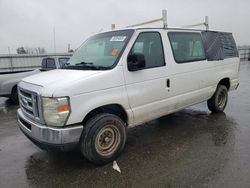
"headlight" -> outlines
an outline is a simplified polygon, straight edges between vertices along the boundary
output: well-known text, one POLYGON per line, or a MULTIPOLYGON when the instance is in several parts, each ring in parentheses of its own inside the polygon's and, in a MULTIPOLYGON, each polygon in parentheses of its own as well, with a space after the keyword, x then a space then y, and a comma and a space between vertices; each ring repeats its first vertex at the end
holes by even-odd
POLYGON ((46 97, 42 98, 43 112, 43 116, 45 121, 47 125, 54 126, 64 126, 68 117, 70 113, 70 109, 69 100, 67 97, 59 98, 44 98, 46 97))

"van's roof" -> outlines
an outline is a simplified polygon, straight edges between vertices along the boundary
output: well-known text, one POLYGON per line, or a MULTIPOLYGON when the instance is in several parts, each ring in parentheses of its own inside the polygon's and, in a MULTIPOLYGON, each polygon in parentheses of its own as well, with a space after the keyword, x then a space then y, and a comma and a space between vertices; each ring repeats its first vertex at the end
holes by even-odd
POLYGON ((148 27, 141 27, 139 28, 135 28, 135 30, 145 30, 150 29, 148 30, 152 29, 156 29, 167 30, 173 30, 188 31, 201 31, 199 32, 205 31, 216 32, 231 33, 229 32, 214 30, 199 29, 185 28, 176 28, 172 27, 166 28, 167 29, 160 27, 162 28, 158 27, 150 27, 152 28, 148 27))
POLYGON ((204 31, 217 32, 228 33, 232 33, 230 32, 221 31, 215 30, 211 30, 199 29, 183 28, 173 28, 175 27, 167 28, 166 29, 161 27, 134 27, 136 28, 130 27, 132 28, 128 28, 113 30, 116 31, 132 30, 167 30, 167 31, 171 30, 186 31, 193 31, 200 32, 204 31))

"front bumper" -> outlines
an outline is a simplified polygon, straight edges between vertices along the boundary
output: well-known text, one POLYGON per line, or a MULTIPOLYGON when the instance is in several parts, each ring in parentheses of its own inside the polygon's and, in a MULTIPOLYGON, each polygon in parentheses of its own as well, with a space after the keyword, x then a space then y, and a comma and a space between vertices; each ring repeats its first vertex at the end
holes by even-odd
POLYGON ((77 146, 80 140, 81 134, 83 129, 83 125, 78 125, 73 127, 63 128, 52 128, 32 121, 27 118, 19 108, 18 110, 18 125, 21 130, 30 140, 41 148, 43 149, 62 150, 68 150, 72 149, 76 146, 77 146))

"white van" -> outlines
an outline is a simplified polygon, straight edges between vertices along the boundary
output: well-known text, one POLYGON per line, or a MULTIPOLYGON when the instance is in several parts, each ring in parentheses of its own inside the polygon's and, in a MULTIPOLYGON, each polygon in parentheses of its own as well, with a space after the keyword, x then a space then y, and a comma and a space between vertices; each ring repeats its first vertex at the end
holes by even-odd
POLYGON ((103 164, 114 160, 123 150, 126 140, 126 131, 128 127, 135 126, 180 110, 189 106, 206 101, 208 105, 209 110, 215 113, 222 112, 226 106, 228 98, 228 92, 238 87, 239 63, 238 52, 232 34, 223 32, 197 30, 137 28, 100 33, 89 38, 75 53, 63 69, 46 72, 23 79, 18 85, 20 105, 18 112, 18 124, 23 133, 38 146, 45 149, 53 149, 68 150, 78 146, 83 154, 88 160, 97 164, 103 164))

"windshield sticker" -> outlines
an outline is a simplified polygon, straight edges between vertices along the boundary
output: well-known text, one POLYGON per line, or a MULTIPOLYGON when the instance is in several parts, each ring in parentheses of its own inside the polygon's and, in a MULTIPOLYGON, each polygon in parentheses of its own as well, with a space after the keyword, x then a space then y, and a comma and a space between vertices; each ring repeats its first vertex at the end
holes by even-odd
POLYGON ((123 42, 126 38, 126 36, 114 36, 109 40, 112 41, 119 42, 123 42))
POLYGON ((112 56, 114 56, 118 55, 118 50, 117 49, 113 49, 111 53, 112 56))

